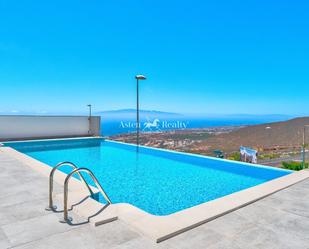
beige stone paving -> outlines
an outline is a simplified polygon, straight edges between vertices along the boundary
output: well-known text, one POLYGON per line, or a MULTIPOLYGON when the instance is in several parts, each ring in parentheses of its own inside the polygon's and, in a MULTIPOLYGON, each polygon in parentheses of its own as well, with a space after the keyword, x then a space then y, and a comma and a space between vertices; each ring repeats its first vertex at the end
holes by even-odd
MULTIPOLYGON (((196 228, 163 242, 157 244, 135 231, 120 220, 97 227, 88 224, 73 226, 60 223, 61 213, 53 213, 45 211, 47 203, 48 179, 34 171, 23 163, 0 152, 0 248, 26 248, 30 249, 41 248, 73 249, 102 248, 132 248, 136 249, 149 248, 208 248, 212 249, 225 248, 229 249, 238 248, 256 248, 309 249, 309 180, 304 181, 261 200, 196 228)), ((55 193, 62 193, 62 188, 56 184, 55 193)), ((76 222, 83 222, 82 218, 73 215, 76 222)))

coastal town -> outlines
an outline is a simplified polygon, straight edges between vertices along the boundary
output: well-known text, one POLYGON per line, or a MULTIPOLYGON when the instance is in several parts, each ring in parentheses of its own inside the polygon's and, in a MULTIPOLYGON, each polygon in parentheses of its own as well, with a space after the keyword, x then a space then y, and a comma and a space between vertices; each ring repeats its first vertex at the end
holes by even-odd
MULTIPOLYGON (((222 127, 217 127, 194 129, 186 129, 172 130, 149 132, 145 132, 141 133, 140 138, 140 143, 146 146, 182 151, 191 152, 199 150, 200 154, 209 154, 209 147, 203 147, 202 143, 210 137, 231 132, 239 129, 244 126, 224 126, 222 127)), ((111 139, 128 143, 136 143, 136 137, 135 133, 126 133, 124 134, 110 136, 111 139)))

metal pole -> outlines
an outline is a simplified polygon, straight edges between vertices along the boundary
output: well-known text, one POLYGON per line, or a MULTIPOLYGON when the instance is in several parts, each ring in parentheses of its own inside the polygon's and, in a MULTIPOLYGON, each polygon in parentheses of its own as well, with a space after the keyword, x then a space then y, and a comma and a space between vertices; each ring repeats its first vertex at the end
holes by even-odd
POLYGON ((136 118, 136 143, 138 147, 139 144, 139 137, 140 127, 139 122, 140 124, 139 115, 139 81, 137 78, 136 92, 137 90, 136 95, 137 96, 136 103, 136 111, 137 109, 136 118))

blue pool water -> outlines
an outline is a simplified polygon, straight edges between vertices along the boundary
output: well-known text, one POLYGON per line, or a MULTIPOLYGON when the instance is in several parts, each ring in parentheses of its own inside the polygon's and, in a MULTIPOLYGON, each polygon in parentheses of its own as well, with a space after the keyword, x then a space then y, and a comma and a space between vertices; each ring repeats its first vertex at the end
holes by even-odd
MULTIPOLYGON (((141 147, 137 153, 135 146, 108 141, 101 139, 74 139, 70 140, 56 140, 29 142, 6 143, 5 145, 11 147, 53 167, 61 161, 70 161, 81 167, 87 167, 93 172, 109 196, 113 203, 129 203, 145 211, 155 215, 166 215, 227 195, 265 182, 289 174, 289 171, 249 165, 240 163, 200 156, 141 147)), ((70 169, 65 167, 60 170, 68 173, 70 169)), ((85 176, 90 183, 92 181, 85 176)))

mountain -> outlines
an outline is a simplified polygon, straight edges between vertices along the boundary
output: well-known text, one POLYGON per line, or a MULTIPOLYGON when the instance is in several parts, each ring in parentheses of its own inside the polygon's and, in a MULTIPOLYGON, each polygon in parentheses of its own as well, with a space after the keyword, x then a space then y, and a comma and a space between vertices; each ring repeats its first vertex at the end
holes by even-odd
POLYGON ((281 120, 279 121, 291 119, 295 117, 295 116, 290 115, 276 114, 229 114, 225 115, 220 115, 225 118, 238 119, 253 119, 270 120, 281 120))
POLYGON ((231 120, 229 121, 238 120, 244 120, 242 121, 250 120, 254 120, 259 122, 260 123, 272 122, 289 120, 290 119, 294 118, 296 117, 291 115, 275 114, 186 114, 185 117, 189 119, 203 119, 214 120, 212 119, 221 120, 231 120))

